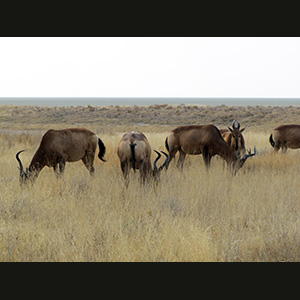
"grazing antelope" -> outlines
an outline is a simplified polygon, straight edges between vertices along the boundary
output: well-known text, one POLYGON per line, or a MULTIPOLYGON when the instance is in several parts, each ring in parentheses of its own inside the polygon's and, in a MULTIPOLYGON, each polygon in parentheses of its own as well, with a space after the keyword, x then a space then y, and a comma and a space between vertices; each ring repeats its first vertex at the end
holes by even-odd
POLYGON ((57 174, 63 174, 66 162, 74 162, 80 160, 82 160, 87 169, 90 171, 90 175, 94 173, 94 169, 93 165, 97 144, 99 145, 99 152, 98 156, 100 160, 105 161, 103 157, 105 153, 105 146, 99 137, 94 133, 89 130, 82 128, 69 128, 71 129, 55 130, 51 129, 46 132, 42 138, 40 145, 32 159, 31 163, 25 172, 21 161, 18 155, 25 150, 20 151, 16 154, 16 158, 19 163, 20 177, 21 184, 25 182, 29 179, 35 180, 42 169, 46 166, 53 167, 55 173, 57 174), (59 165, 59 173, 58 170, 57 165, 59 165))
POLYGON ((289 125, 282 125, 274 129, 269 138, 269 142, 274 149, 277 153, 281 147, 282 151, 282 152, 286 152, 288 148, 293 149, 295 149, 300 148, 300 125, 296 125, 293 124, 289 125))
POLYGON ((130 169, 133 168, 133 170, 139 169, 140 173, 140 177, 143 183, 145 183, 146 178, 152 177, 157 178, 162 170, 168 162, 169 158, 168 154, 162 151, 161 151, 166 157, 166 159, 162 165, 158 168, 156 164, 159 159, 160 159, 161 155, 158 151, 154 150, 158 155, 153 164, 153 169, 151 163, 151 147, 146 137, 142 132, 137 132, 133 131, 124 134, 119 143, 117 149, 117 154, 119 158, 122 171, 124 178, 127 180, 130 169))
POLYGON ((226 161, 228 165, 232 166, 235 171, 242 167, 246 160, 250 157, 256 155, 256 148, 254 148, 254 154, 250 151, 242 156, 236 155, 222 137, 220 132, 216 126, 212 125, 192 125, 188 126, 181 126, 173 129, 165 141, 165 145, 169 153, 170 157, 166 167, 168 169, 169 164, 174 157, 178 150, 180 154, 177 165, 182 170, 186 154, 193 155, 202 154, 207 169, 210 165, 211 157, 215 155, 219 155, 226 161))
POLYGON ((247 128, 245 127, 240 130, 240 124, 238 121, 234 120, 232 124, 232 128, 228 127, 228 131, 227 129, 220 129, 220 132, 223 138, 229 145, 234 153, 237 155, 239 151, 242 156, 246 153, 245 141, 242 132, 247 128))

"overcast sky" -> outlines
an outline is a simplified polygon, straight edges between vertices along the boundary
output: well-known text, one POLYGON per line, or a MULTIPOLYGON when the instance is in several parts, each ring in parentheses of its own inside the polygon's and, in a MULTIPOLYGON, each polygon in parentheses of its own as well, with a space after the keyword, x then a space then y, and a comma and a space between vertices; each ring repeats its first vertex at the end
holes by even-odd
POLYGON ((294 98, 300 97, 300 38, 250 38, 226 37, 218 38, 208 37, 202 38, 132 37, 125 38, 107 37, 83 38, 53 37, 14 38, 2 37, 0 41, 0 97, 271 97, 294 98))

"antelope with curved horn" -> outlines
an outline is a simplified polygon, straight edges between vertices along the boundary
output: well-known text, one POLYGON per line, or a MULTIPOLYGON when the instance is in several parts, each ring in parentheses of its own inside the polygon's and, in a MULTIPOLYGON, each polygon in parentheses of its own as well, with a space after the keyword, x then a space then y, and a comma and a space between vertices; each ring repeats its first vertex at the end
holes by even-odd
POLYGON ((170 157, 166 167, 167 168, 177 152, 179 151, 179 157, 177 165, 182 170, 186 154, 193 155, 197 155, 202 154, 207 169, 209 168, 212 156, 217 155, 221 156, 227 163, 230 166, 236 171, 241 168, 248 158, 256 154, 256 146, 252 154, 250 149, 247 154, 244 154, 241 158, 240 154, 236 155, 222 137, 220 132, 216 126, 212 125, 191 125, 189 126, 181 126, 173 129, 165 141, 165 145, 169 153, 170 157))
POLYGON ((237 155, 239 151, 242 156, 246 153, 245 141, 242 132, 247 128, 245 127, 240 130, 240 123, 236 120, 234 120, 232 124, 232 128, 228 127, 227 126, 228 130, 226 129, 220 129, 220 132, 224 140, 228 143, 232 150, 236 155, 237 155))
POLYGON ((32 159, 32 160, 25 172, 19 156, 24 150, 19 151, 16 155, 16 158, 19 163, 20 177, 20 182, 22 183, 27 182, 28 179, 35 180, 40 172, 45 166, 52 167, 57 175, 63 174, 66 162, 74 162, 80 160, 82 160, 86 168, 89 170, 90 174, 94 174, 94 169, 93 165, 97 144, 99 145, 99 152, 98 156, 100 160, 105 161, 103 157, 106 149, 105 146, 99 137, 94 133, 89 130, 82 128, 69 128, 71 129, 55 130, 51 129, 46 132, 42 138, 40 145, 32 159), (59 173, 58 171, 57 164, 59 167, 59 173))
POLYGON ((154 150, 158 155, 155 160, 152 168, 151 159, 151 147, 145 135, 141 132, 132 131, 124 134, 119 143, 117 149, 117 154, 119 158, 122 171, 123 175, 126 180, 128 179, 129 172, 131 168, 134 170, 139 169, 140 173, 140 177, 143 184, 147 178, 153 177, 157 179, 164 167, 167 165, 169 158, 168 154, 162 151, 161 151, 166 157, 164 163, 159 167, 156 166, 158 160, 160 159, 161 155, 158 151, 154 150))
POLYGON ((275 152, 278 152, 282 148, 282 152, 286 152, 288 148, 293 149, 295 149, 300 148, 300 125, 292 124, 288 125, 281 125, 274 129, 269 138, 269 141, 275 152))

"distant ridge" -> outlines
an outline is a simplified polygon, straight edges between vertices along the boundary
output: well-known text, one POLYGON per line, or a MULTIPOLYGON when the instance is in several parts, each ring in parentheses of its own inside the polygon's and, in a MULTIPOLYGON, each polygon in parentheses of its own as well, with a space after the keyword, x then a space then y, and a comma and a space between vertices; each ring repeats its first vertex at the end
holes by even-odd
POLYGON ((0 97, 0 105, 23 105, 46 106, 84 106, 88 105, 95 106, 124 105, 137 105, 141 106, 146 105, 164 104, 173 105, 200 105, 213 106, 217 105, 238 106, 247 106, 249 105, 254 106, 258 105, 269 106, 296 106, 300 105, 300 98, 246 98, 240 97, 212 98, 172 97, 94 97, 0 97))

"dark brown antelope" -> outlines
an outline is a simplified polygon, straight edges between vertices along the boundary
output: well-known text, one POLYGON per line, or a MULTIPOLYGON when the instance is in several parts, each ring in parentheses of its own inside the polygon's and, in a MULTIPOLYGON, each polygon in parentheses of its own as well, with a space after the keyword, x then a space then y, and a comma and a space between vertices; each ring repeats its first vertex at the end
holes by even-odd
POLYGON ((140 173, 140 178, 144 184, 146 179, 152 177, 157 178, 162 170, 166 165, 169 159, 168 154, 162 151, 161 152, 167 157, 163 164, 158 168, 156 164, 162 155, 158 151, 154 150, 158 155, 155 160, 152 168, 151 159, 151 147, 146 137, 142 132, 137 132, 133 131, 124 134, 119 143, 117 149, 117 154, 119 158, 122 171, 123 175, 126 180, 128 179, 128 175, 131 168, 134 170, 139 169, 140 173))
POLYGON ((242 156, 236 155, 222 137, 220 132, 216 126, 212 125, 192 125, 188 126, 180 126, 171 131, 165 142, 170 157, 166 167, 167 168, 177 152, 179 151, 179 157, 177 165, 182 170, 186 154, 193 155, 197 155, 202 154, 206 167, 209 168, 212 156, 217 155, 221 156, 227 163, 230 166, 236 171, 243 166, 243 165, 248 158, 256 154, 256 147, 253 154, 249 149, 248 153, 242 156))
POLYGON ((97 144, 99 145, 99 152, 98 156, 100 160, 105 161, 103 157, 105 153, 105 146, 99 137, 94 133, 89 130, 82 128, 69 128, 71 129, 57 130, 49 129, 42 138, 40 145, 32 159, 28 169, 24 170, 19 154, 25 150, 20 151, 15 155, 19 163, 20 177, 20 181, 24 183, 29 179, 35 180, 42 169, 46 166, 53 168, 56 175, 63 174, 66 162, 75 162, 81 159, 91 175, 94 173, 94 169, 93 165, 97 144), (59 167, 59 173, 58 171, 57 164, 59 167))
POLYGON ((245 141, 242 132, 247 128, 245 127, 241 129, 240 128, 240 124, 238 121, 234 120, 232 124, 232 128, 228 127, 228 129, 220 129, 220 132, 224 140, 228 143, 232 150, 236 155, 237 155, 239 151, 242 156, 246 153, 245 141))
POLYGON ((269 138, 269 142, 274 149, 277 153, 281 147, 282 151, 282 152, 286 152, 288 148, 293 149, 295 149, 300 148, 300 125, 297 125, 292 124, 288 125, 282 125, 274 129, 269 138))

